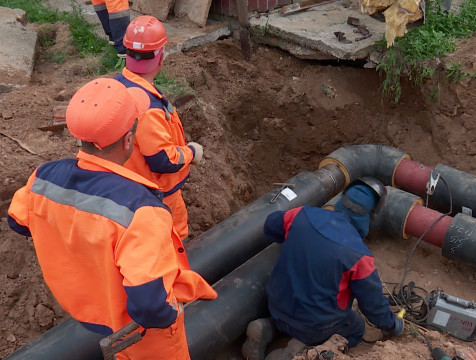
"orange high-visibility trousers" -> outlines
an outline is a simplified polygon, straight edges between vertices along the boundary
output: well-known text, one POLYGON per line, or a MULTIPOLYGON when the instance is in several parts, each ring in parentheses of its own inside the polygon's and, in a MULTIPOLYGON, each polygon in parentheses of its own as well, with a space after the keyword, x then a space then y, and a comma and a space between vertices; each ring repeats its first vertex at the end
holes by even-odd
POLYGON ((188 225, 188 214, 186 206, 182 196, 182 191, 178 190, 170 195, 163 198, 163 202, 170 208, 172 214, 173 224, 174 227, 179 236, 180 240, 183 241, 187 237, 189 232, 188 225))
MULTIPOLYGON (((184 324, 184 313, 182 312, 178 317, 175 323, 165 329, 150 328, 146 330, 145 336, 138 342, 115 355, 118 360, 190 360, 184 324)), ((137 331, 144 331, 141 327, 137 331)))

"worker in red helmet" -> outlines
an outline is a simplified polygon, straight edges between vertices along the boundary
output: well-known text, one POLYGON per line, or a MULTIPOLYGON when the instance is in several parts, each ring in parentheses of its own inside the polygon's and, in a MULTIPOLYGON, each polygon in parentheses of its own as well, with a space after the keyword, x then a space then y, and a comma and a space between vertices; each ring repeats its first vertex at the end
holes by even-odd
POLYGON ((69 103, 66 113, 66 123, 71 134, 82 141, 82 148, 75 159, 66 159, 44 163, 30 177, 26 185, 16 192, 8 211, 8 222, 11 228, 21 234, 32 238, 45 281, 60 304, 69 314, 88 330, 107 336, 133 321, 139 324, 144 339, 115 355, 118 360, 172 359, 190 360, 184 326, 183 303, 199 299, 214 299, 218 294, 199 274, 181 266, 179 255, 184 250, 173 246, 179 239, 173 228, 170 212, 161 199, 161 194, 156 184, 122 166, 132 153, 137 126, 137 119, 151 104, 146 92, 136 88, 127 88, 117 80, 102 78, 89 82, 76 92, 69 103))
POLYGON ((114 47, 119 57, 126 57, 126 49, 123 44, 123 38, 128 25, 130 21, 130 17, 129 0, 92 0, 92 3, 105 33, 108 37, 110 42, 114 47))
POLYGON ((200 163, 204 151, 201 145, 195 142, 186 143, 183 127, 176 109, 165 97, 154 84, 154 80, 161 70, 165 54, 165 46, 168 40, 164 26, 159 20, 152 16, 145 15, 133 19, 127 29, 123 42, 127 50, 126 65, 121 74, 114 77, 128 88, 140 88, 148 93, 150 100, 150 107, 139 119, 133 154, 124 165, 158 185, 164 196, 163 201, 171 209, 174 225, 182 241, 188 237, 188 216, 181 190, 189 176, 189 165, 200 163))

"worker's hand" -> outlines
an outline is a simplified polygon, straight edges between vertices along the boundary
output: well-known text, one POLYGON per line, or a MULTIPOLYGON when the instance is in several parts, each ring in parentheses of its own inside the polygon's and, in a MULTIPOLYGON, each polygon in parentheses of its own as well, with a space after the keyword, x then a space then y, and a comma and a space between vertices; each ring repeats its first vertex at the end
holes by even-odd
POLYGON ((193 159, 191 163, 193 164, 197 164, 200 163, 201 160, 203 155, 203 146, 195 142, 190 142, 186 145, 194 149, 194 154, 195 154, 193 159))
POLYGON ((397 336, 402 334, 404 330, 404 321, 402 318, 398 318, 398 316, 395 320, 395 324, 393 329, 387 330, 382 330, 383 335, 386 336, 397 336))

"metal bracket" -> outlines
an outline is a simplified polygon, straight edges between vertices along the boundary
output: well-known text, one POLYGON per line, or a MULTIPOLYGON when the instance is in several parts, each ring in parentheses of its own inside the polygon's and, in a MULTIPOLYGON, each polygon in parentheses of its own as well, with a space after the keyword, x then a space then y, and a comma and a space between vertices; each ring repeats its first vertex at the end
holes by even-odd
POLYGON ((434 170, 432 170, 428 181, 426 185, 426 193, 431 196, 433 194, 435 190, 440 177, 440 174, 437 174, 435 178, 434 174, 434 170))
POLYGON ((277 192, 272 198, 270 201, 270 203, 275 203, 282 191, 283 190, 287 187, 291 188, 295 188, 295 184, 291 183, 273 183, 274 186, 280 186, 280 187, 277 192))

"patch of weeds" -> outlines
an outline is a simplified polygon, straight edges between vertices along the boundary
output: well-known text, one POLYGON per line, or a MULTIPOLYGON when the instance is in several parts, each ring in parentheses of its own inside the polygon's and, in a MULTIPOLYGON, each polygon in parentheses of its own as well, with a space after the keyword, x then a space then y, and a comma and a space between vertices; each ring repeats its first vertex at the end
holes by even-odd
POLYGON ((420 334, 417 327, 413 325, 413 323, 406 322, 406 332, 411 336, 415 338, 419 336, 420 334))
POLYGON ((453 62, 446 66, 446 81, 455 83, 459 81, 467 76, 471 75, 461 69, 461 63, 457 62, 453 62))
POLYGON ((39 23, 54 23, 57 21, 59 21, 61 16, 59 12, 48 7, 46 0, 34 0, 36 1, 28 0, 0 0, 0 6, 6 7, 10 8, 15 9, 15 8, 24 10, 27 14, 30 22, 39 23))
POLYGON ((190 94, 194 95, 195 93, 193 89, 188 84, 185 79, 177 79, 169 77, 167 74, 161 72, 156 76, 154 80, 154 84, 163 92, 172 97, 176 97, 181 96, 186 94, 190 94))
POLYGON ((441 92, 439 83, 436 84, 436 85, 430 93, 430 95, 429 96, 432 101, 436 101, 437 99, 437 104, 440 105, 441 99, 441 92))
POLYGON ((68 56, 68 54, 63 52, 58 52, 60 53, 52 53, 45 56, 45 59, 51 62, 54 62, 58 64, 62 64, 68 56))
MULTIPOLYGON (((425 25, 409 30, 405 37, 396 39, 393 47, 386 49, 376 70, 383 72, 385 77, 382 86, 382 92, 384 96, 393 96, 397 103, 401 95, 401 86, 400 81, 402 76, 407 76, 417 84, 424 79, 433 77, 435 68, 428 65, 430 61, 446 55, 456 50, 456 38, 470 37, 476 29, 476 0, 467 0, 462 4, 460 14, 442 11, 440 7, 440 0, 428 0, 426 4, 426 10, 425 25)), ((377 45, 380 49, 385 48, 385 41, 381 41, 377 45)), ((453 79, 458 78, 460 74, 453 71, 451 77, 453 79)))
POLYGON ((38 32, 38 38, 39 44, 42 48, 46 48, 51 47, 55 44, 56 33, 56 29, 54 26, 46 25, 38 32))

